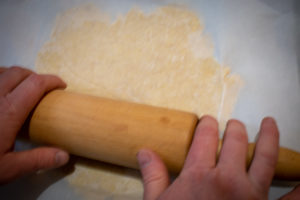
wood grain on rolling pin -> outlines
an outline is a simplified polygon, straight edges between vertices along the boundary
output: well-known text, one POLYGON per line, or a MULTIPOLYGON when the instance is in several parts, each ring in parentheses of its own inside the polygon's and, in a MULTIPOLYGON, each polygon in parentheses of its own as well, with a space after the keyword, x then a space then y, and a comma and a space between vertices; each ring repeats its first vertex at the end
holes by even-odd
MULTIPOLYGON (((295 181, 300 181, 300 155, 299 153, 289 149, 288 148, 280 147, 279 152, 279 154, 275 170, 274 178, 278 180, 295 181)), ((249 143, 248 146, 247 161, 247 167, 249 168, 253 159, 255 152, 255 143, 249 143)), ((221 149, 222 143, 220 139, 218 153, 219 154, 221 149)))
MULTIPOLYGON (((30 129, 29 131, 31 139, 37 142, 58 146, 65 149, 71 153, 85 157, 120 165, 134 168, 138 168, 136 157, 137 152, 143 148, 148 148, 158 153, 166 164, 169 170, 173 172, 179 172, 182 167, 190 145, 198 119, 197 116, 191 113, 126 102, 91 96, 74 93, 60 90, 56 90, 48 94, 39 104, 33 114, 30 124, 30 129)), ((275 173, 276 179, 289 180, 300 180, 300 154, 294 151, 281 147, 275 173)), ((249 167, 254 154, 255 144, 249 143, 248 150, 247 163, 249 167)), ((221 141, 218 149, 221 150, 221 141)))
POLYGON ((191 142, 196 124, 198 120, 196 115, 190 113, 160 108, 144 105, 73 93, 60 90, 56 90, 48 94, 40 103, 37 107, 32 117, 30 124, 30 136, 32 140, 41 143, 49 144, 61 147, 74 154, 111 163, 129 167, 138 168, 136 157, 137 152, 142 148, 147 148, 151 149, 160 155, 171 171, 178 172, 182 167, 191 142))

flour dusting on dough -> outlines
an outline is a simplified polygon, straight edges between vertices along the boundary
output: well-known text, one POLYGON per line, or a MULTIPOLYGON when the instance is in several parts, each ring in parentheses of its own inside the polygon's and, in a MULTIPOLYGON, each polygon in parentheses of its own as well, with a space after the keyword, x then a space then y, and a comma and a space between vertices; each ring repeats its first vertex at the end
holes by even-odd
MULTIPOLYGON (((174 6, 162 7, 149 14, 145 14, 137 8, 133 9, 124 16, 120 16, 113 22, 102 12, 93 6, 81 6, 67 11, 59 16, 50 39, 41 49, 36 60, 36 68, 38 72, 56 74, 63 78, 68 84, 68 90, 105 97, 188 111, 195 113, 200 117, 205 114, 209 114, 218 118, 222 129, 230 116, 242 84, 241 78, 237 75, 231 75, 228 67, 220 65, 214 58, 214 50, 212 42, 208 36, 203 33, 203 25, 195 13, 187 9, 174 6)), ((115 191, 123 191, 123 200, 127 193, 129 198, 133 199, 135 193, 140 199, 143 185, 126 173, 121 176, 113 173, 90 169, 78 165, 75 173, 69 177, 70 183, 80 188, 84 188, 86 184, 91 185, 90 189, 107 194, 112 199, 115 191), (128 188, 114 189, 118 187, 125 187, 128 184, 128 188)))
POLYGON ((131 10, 127 15, 117 18, 113 23, 109 22, 108 18, 94 7, 86 6, 67 11, 58 18, 57 23, 50 40, 43 47, 37 56, 36 67, 38 72, 58 74, 68 83, 68 90, 76 91, 89 94, 141 103, 187 111, 195 113, 200 117, 204 114, 209 114, 219 118, 222 125, 228 119, 233 108, 241 82, 239 76, 229 74, 229 68, 220 65, 213 57, 213 46, 211 41, 203 32, 203 26, 196 14, 184 8, 170 6, 159 8, 154 12, 147 15, 137 8, 131 10), (233 87, 238 89, 233 93, 222 97, 224 84, 229 91, 233 87), (224 100, 221 107, 220 105, 223 98, 224 100))
POLYGON ((80 160, 75 166, 75 173, 71 174, 67 179, 70 184, 75 188, 77 193, 85 199, 111 199, 134 200, 138 200, 142 199, 143 191, 143 187, 141 179, 138 171, 119 167, 115 166, 109 164, 99 163, 95 161, 85 160, 80 160))

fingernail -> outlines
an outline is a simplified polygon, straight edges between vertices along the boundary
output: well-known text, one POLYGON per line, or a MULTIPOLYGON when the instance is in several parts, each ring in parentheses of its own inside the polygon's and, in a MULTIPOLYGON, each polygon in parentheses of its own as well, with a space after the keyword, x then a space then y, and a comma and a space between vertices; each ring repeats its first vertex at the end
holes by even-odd
POLYGON ((265 117, 264 122, 270 124, 271 123, 275 123, 275 120, 271 117, 265 117))
POLYGON ((60 151, 56 153, 55 161, 57 166, 61 166, 67 163, 69 159, 69 155, 65 152, 64 151, 60 151))
POLYGON ((151 156, 148 152, 144 150, 140 150, 137 155, 137 157, 139 164, 141 168, 146 167, 151 161, 151 156))

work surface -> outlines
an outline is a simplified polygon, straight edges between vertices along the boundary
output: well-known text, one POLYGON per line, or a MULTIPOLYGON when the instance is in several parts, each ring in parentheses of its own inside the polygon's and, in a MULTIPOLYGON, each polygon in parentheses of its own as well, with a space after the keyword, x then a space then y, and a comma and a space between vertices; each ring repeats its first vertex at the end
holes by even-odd
MULTIPOLYGON (((233 72, 240 74, 245 81, 245 85, 240 94, 233 116, 246 123, 249 134, 249 139, 253 141, 257 132, 260 121, 265 115, 271 115, 277 119, 281 134, 281 145, 300 151, 300 69, 299 64, 300 60, 299 27, 299 4, 294 1, 273 1, 263 0, 241 1, 235 0, 223 1, 117 1, 102 1, 94 4, 115 16, 125 13, 134 6, 138 6, 146 11, 150 11, 158 6, 170 3, 180 3, 197 12, 205 24, 205 31, 212 36, 216 51, 215 55, 218 61, 231 67, 233 72)), ((22 65, 33 69, 37 53, 42 46, 49 38, 55 17, 58 13, 76 5, 81 5, 84 1, 37 1, 33 0, 27 1, 0 1, 0 47, 0 65, 22 65)), ((65 180, 65 171, 58 170, 47 173, 29 177, 12 184, 0 188, 0 194, 11 195, 17 199, 25 195, 33 199, 81 199, 85 197, 77 194, 73 188, 69 186, 65 180), (18 192, 13 192, 17 188, 18 192)), ((270 198, 272 199, 279 196, 291 188, 271 187, 270 198)), ((110 170, 110 166, 98 167, 99 170, 122 174, 124 169, 117 169, 110 170)), ((138 172, 130 172, 134 176, 138 179, 138 172)), ((114 198, 122 198, 116 194, 114 198)))

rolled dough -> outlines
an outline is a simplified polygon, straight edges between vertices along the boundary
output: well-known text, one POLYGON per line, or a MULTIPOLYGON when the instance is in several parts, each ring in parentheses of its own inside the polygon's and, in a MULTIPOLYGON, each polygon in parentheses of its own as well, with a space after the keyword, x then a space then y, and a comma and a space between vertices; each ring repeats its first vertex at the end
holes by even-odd
MULTIPOLYGON (((219 120, 222 128, 229 117, 242 84, 242 81, 238 75, 230 75, 229 68, 221 65, 213 58, 214 51, 212 41, 203 31, 203 25, 196 14, 184 8, 169 6, 160 8, 149 14, 145 14, 137 8, 133 9, 124 16, 120 16, 113 21, 94 6, 89 5, 74 8, 63 13, 57 17, 57 21, 50 39, 41 49, 36 60, 36 70, 41 73, 50 73, 58 75, 66 81, 68 85, 67 90, 118 99, 187 111, 195 113, 200 117, 205 114, 213 115, 219 120)), ((78 193, 86 199, 95 199, 103 196, 113 199, 140 199, 142 195, 142 182, 126 170, 121 173, 102 168, 79 164, 74 172, 68 179, 71 185, 77 188, 78 193)))
POLYGON ((210 38, 203 33, 203 25, 196 14, 184 8, 172 6, 162 7, 149 14, 145 14, 137 8, 133 9, 124 16, 120 16, 112 22, 108 16, 99 11, 96 7, 89 5, 69 10, 59 16, 50 39, 41 49, 36 60, 36 68, 38 72, 57 74, 69 84, 67 89, 89 94, 147 104, 192 112, 200 117, 205 114, 209 114, 218 118, 223 127, 225 122, 230 116, 241 85, 241 78, 237 75, 229 75, 230 69, 221 65, 213 58, 214 49, 210 38))

